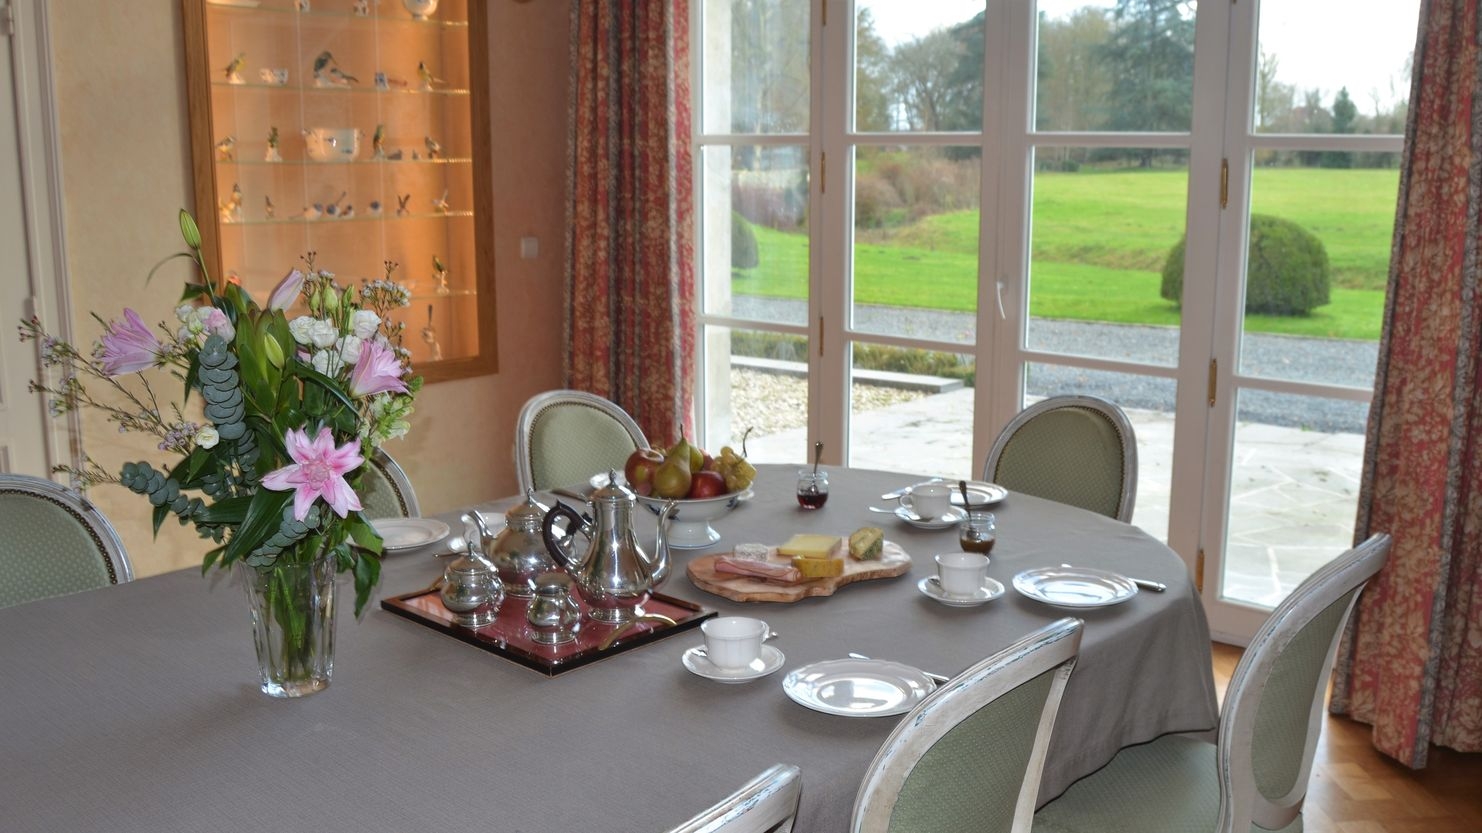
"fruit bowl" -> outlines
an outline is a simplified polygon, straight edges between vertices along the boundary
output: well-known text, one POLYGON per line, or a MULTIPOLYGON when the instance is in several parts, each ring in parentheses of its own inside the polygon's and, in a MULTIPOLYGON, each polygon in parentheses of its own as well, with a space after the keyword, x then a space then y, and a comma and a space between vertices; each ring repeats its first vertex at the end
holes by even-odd
MULTIPOLYGON (((724 516, 738 505, 752 496, 752 489, 705 499, 677 499, 673 501, 678 507, 671 520, 668 536, 668 546, 683 549, 695 549, 707 547, 719 541, 722 536, 710 526, 710 522, 724 516)), ((636 499, 657 516, 669 499, 640 495, 636 499)))

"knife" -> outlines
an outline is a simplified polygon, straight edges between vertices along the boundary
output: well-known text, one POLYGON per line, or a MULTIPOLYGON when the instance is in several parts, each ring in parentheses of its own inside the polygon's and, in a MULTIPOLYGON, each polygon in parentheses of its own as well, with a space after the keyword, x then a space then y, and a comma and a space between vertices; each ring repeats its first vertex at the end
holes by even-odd
MULTIPOLYGON (((1161 582, 1127 576, 1122 576, 1140 588, 1155 592, 1165 592, 1167 589, 1167 585, 1161 582)), ((1073 565, 1062 563, 1061 568, 1076 569, 1073 565)))

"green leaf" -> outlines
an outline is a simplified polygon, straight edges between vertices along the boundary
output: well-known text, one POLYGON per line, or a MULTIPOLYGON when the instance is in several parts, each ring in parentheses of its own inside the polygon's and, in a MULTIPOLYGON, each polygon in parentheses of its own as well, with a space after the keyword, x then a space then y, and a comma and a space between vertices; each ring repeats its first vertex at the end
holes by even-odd
MULTIPOLYGON (((223 546, 214 548, 206 553, 203 560, 202 575, 206 574, 221 555, 227 549, 223 546)), ((227 562, 223 562, 222 567, 227 566, 227 562)))
POLYGON ((244 524, 253 496, 238 496, 220 500, 208 506, 196 520, 202 523, 215 524, 236 525, 244 524))
POLYGON ((357 512, 351 514, 346 523, 350 537, 358 548, 379 555, 383 550, 383 539, 361 513, 357 512))
POLYGON ((305 380, 314 382, 317 386, 338 401, 346 408, 353 412, 357 408, 341 389, 339 383, 327 376, 302 363, 294 363, 294 373, 305 380))
POLYGON ((281 524, 283 510, 293 495, 292 491, 272 491, 261 488, 251 499, 245 518, 227 545, 225 556, 232 560, 243 557, 262 544, 281 524))
POLYGON ((165 505, 161 505, 153 508, 152 515, 152 521, 153 533, 156 538, 161 527, 164 521, 169 514, 169 508, 165 505))
POLYGON ((379 580, 381 565, 379 557, 369 553, 362 552, 355 561, 354 576, 356 591, 355 616, 360 616, 374 589, 379 580))
POLYGON ((182 404, 188 403, 191 391, 199 385, 199 381, 200 355, 199 350, 191 350, 189 354, 189 365, 184 378, 184 392, 182 404))
MULTIPOLYGON (((151 268, 147 274, 145 282, 147 284, 159 269, 173 259, 182 258, 190 259, 194 262, 196 255, 192 252, 178 252, 167 256, 159 261, 151 268)), ((194 286, 201 286, 198 284, 187 284, 187 287, 194 286)), ((202 287, 201 288, 209 295, 209 291, 202 287)))

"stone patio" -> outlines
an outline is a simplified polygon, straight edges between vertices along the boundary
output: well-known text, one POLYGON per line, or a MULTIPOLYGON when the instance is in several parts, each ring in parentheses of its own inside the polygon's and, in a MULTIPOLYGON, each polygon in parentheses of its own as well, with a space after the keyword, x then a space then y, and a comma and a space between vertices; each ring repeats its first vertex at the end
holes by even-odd
MULTIPOLYGON (((1223 596, 1273 607, 1313 570, 1350 547, 1364 440, 1360 434, 1326 433, 1254 423, 1238 424, 1223 596)), ((853 415, 854 436, 872 440, 854 443, 849 463, 856 467, 934 474, 955 479, 980 475, 981 461, 972 461, 972 389, 960 389, 853 415)), ((1171 483, 1173 415, 1159 411, 1127 410, 1139 440, 1139 481, 1133 523, 1161 540, 1166 540, 1171 483)), ((801 462, 807 452, 807 429, 797 428, 751 439, 747 446, 753 460, 762 462, 801 462)))

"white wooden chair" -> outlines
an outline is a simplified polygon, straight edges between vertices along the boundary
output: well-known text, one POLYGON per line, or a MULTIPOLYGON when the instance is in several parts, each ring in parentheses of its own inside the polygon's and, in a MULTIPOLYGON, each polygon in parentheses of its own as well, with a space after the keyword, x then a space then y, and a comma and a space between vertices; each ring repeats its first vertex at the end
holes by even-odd
POLYGON ((1138 471, 1135 433, 1124 412, 1116 404, 1099 397, 1082 395, 1052 396, 1022 410, 1000 432, 986 460, 983 479, 1015 491, 1095 511, 1124 522, 1130 522, 1135 501, 1138 471))
POLYGON ((801 772, 796 766, 775 764, 751 780, 730 796, 686 822, 672 829, 669 833, 791 833, 801 794, 801 772))
POLYGON ((368 463, 368 467, 363 477, 361 494, 364 516, 369 519, 420 517, 420 506, 411 482, 400 465, 389 455, 378 448, 368 463))
POLYGON ((83 496, 48 479, 16 474, 0 474, 0 555, 0 607, 132 581, 132 569, 119 536, 105 516, 83 496))
POLYGON ((581 484, 593 475, 613 469, 621 471, 633 450, 648 447, 648 441, 636 422, 616 404, 593 394, 572 390, 555 390, 535 395, 525 403, 518 418, 515 453, 519 485, 522 493, 530 489, 544 490, 581 484))

